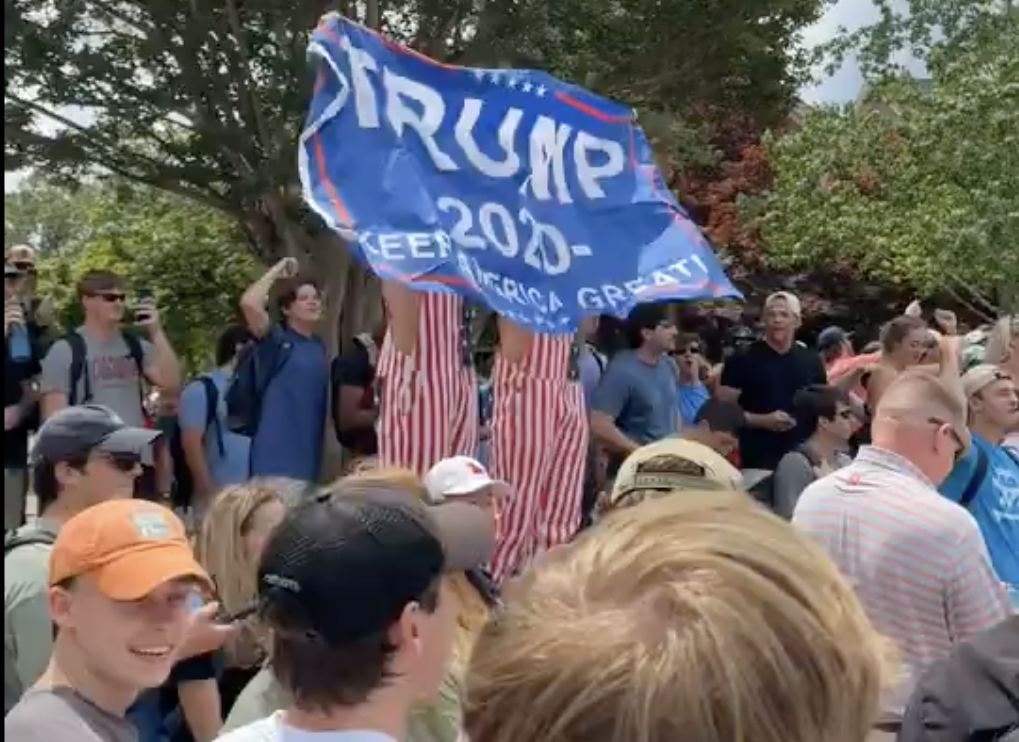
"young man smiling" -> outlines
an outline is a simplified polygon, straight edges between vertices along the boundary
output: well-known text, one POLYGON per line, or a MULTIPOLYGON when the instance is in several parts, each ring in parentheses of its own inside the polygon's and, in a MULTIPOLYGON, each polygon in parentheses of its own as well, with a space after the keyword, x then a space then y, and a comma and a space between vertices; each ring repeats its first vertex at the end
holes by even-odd
POLYGON ((66 522, 89 507, 108 500, 131 498, 141 467, 142 455, 159 435, 157 431, 128 426, 109 409, 98 405, 83 405, 59 410, 41 427, 32 452, 31 468, 34 490, 39 502, 40 518, 22 527, 4 542, 4 692, 6 713, 45 670, 52 651, 52 635, 48 605, 47 571, 54 540, 66 522))
POLYGON ((19 742, 135 742, 138 733, 125 714, 141 690, 164 683, 186 638, 191 622, 188 598, 197 587, 212 588, 208 577, 193 556, 182 522, 170 511, 154 503, 137 500, 113 500, 91 507, 66 522, 54 544, 49 565, 49 611, 56 629, 52 659, 44 675, 5 718, 4 733, 19 742))

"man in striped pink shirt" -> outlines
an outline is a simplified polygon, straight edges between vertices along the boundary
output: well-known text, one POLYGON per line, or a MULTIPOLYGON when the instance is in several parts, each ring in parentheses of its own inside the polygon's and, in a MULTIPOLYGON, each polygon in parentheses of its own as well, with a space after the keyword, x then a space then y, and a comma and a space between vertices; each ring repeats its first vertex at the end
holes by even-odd
MULTIPOLYGON (((822 545, 856 589, 874 626, 897 644, 902 670, 901 684, 887 693, 880 723, 893 729, 901 720, 903 708, 919 677, 932 663, 948 655, 957 644, 1005 619, 1010 614, 1004 589, 996 577, 977 525, 969 511, 940 496, 936 488, 970 444, 966 423, 966 405, 953 360, 948 361, 941 377, 920 371, 907 371, 893 382, 882 397, 872 425, 873 446, 863 447, 854 463, 812 484, 802 493, 792 522, 822 545)), ((954 359, 955 347, 947 343, 942 357, 954 359)))

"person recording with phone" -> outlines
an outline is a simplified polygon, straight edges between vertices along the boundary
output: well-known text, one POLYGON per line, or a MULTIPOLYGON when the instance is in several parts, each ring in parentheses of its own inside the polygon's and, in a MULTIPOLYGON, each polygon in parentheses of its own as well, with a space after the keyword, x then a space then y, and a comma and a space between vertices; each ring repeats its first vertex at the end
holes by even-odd
POLYGON ((40 370, 39 355, 39 331, 37 326, 29 321, 22 299, 26 274, 11 262, 5 261, 4 287, 5 292, 4 327, 5 349, 4 392, 4 533, 20 527, 24 521, 25 503, 28 486, 27 465, 29 436, 36 410, 36 396, 33 383, 40 370))
MULTIPOLYGON (((91 271, 83 276, 77 285, 77 293, 84 311, 84 324, 55 342, 43 360, 40 384, 41 410, 44 420, 63 407, 90 403, 102 405, 112 410, 128 425, 146 427, 150 425, 144 403, 148 386, 159 388, 163 393, 176 394, 181 382, 180 362, 163 329, 157 307, 146 290, 138 291, 132 319, 147 338, 125 330, 129 297, 127 280, 111 271, 91 271)), ((169 493, 155 492, 155 476, 142 476, 138 494, 149 497, 163 497, 169 493)), ((150 469, 153 463, 150 455, 144 463, 150 469)))
POLYGON ((55 307, 52 297, 48 295, 39 297, 36 293, 37 270, 36 265, 36 250, 29 245, 18 245, 5 252, 5 263, 10 264, 22 274, 19 291, 23 307, 28 321, 36 326, 41 331, 54 325, 55 315, 55 307))

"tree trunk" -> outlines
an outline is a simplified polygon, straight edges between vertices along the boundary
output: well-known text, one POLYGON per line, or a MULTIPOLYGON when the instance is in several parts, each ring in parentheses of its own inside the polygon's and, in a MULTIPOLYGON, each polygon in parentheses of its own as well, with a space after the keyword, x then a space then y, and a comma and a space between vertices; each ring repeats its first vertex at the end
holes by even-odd
MULTIPOLYGON (((359 333, 372 331, 377 326, 382 313, 381 284, 361 263, 356 260, 338 235, 327 235, 306 243, 311 275, 320 283, 325 297, 325 307, 319 332, 326 344, 330 360, 348 349, 351 339, 359 333)), ((325 482, 333 481, 341 474, 347 463, 345 453, 336 440, 330 414, 325 433, 322 477, 325 482)), ((330 413, 334 402, 330 393, 330 413)))

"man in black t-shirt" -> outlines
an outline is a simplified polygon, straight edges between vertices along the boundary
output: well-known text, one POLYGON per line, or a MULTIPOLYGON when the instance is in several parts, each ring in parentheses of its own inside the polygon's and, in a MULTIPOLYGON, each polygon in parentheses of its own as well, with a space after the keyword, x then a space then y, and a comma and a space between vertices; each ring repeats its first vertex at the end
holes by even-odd
POLYGON ((36 410, 35 395, 29 384, 40 373, 40 361, 38 344, 39 332, 34 323, 27 321, 19 293, 23 274, 15 265, 5 263, 4 284, 5 289, 4 398, 4 533, 19 527, 24 521, 25 502, 28 486, 27 465, 29 436, 36 410))
POLYGON ((333 422, 338 441, 356 458, 375 456, 379 450, 375 427, 378 419, 378 408, 375 390, 376 369, 380 344, 376 338, 368 334, 355 336, 350 350, 333 361, 331 372, 331 379, 333 399, 333 422))
POLYGON ((726 361, 721 375, 719 397, 740 403, 746 414, 746 427, 739 433, 739 449, 741 465, 745 469, 774 470, 783 456, 805 440, 810 431, 801 429, 792 415, 794 397, 798 391, 814 384, 826 384, 826 372, 819 354, 796 343, 795 334, 801 323, 801 305, 796 296, 787 292, 777 292, 767 297, 764 307, 764 338, 755 342, 726 361))

